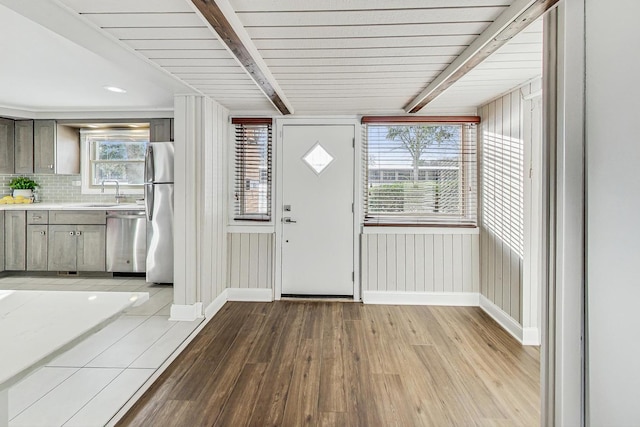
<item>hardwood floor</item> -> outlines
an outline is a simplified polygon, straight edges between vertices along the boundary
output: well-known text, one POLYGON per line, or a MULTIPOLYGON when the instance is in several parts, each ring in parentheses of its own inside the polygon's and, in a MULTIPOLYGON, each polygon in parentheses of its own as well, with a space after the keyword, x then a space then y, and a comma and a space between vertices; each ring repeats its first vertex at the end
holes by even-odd
POLYGON ((282 301, 271 303, 227 303, 168 369, 121 420, 119 426, 386 426, 494 426, 539 425, 539 354, 537 348, 523 347, 477 307, 377 306, 352 303, 282 301))

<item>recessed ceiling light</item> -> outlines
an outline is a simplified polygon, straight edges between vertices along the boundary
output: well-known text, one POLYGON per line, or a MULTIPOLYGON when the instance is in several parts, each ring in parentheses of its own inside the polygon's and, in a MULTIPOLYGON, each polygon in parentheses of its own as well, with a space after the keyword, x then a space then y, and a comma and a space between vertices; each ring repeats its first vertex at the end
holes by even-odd
POLYGON ((106 90, 117 93, 125 93, 128 92, 124 89, 114 86, 104 86, 103 88, 106 90))

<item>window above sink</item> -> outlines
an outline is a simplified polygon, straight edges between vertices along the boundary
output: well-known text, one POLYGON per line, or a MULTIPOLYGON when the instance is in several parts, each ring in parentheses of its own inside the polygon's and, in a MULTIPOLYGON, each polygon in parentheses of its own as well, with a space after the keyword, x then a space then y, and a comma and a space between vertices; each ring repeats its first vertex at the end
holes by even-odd
POLYGON ((117 181, 122 192, 128 194, 143 194, 144 158, 145 152, 149 139, 149 128, 141 129, 81 129, 82 171, 82 194, 91 194, 104 193, 115 193, 117 181))

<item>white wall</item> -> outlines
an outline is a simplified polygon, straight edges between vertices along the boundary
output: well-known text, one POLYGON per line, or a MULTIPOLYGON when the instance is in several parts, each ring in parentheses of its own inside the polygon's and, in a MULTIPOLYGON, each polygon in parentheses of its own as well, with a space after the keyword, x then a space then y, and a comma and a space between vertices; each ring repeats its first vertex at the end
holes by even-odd
POLYGON ((226 198, 227 160, 226 153, 229 130, 228 110, 205 96, 185 95, 175 97, 175 152, 174 221, 174 303, 172 307, 172 318, 188 320, 203 314, 203 310, 226 288, 226 198))
POLYGON ((479 239, 477 234, 457 234, 445 230, 440 234, 362 234, 361 239, 361 275, 364 297, 370 291, 440 293, 479 293, 478 265, 479 261, 479 239))
POLYGON ((481 147, 480 166, 481 184, 480 188, 481 266, 481 293, 488 299, 520 324, 522 317, 522 302, 521 298, 524 242, 524 185, 523 181, 524 155, 522 116, 523 100, 519 89, 479 108, 481 123, 480 143, 481 147))
POLYGON ((587 220, 588 364, 588 417, 592 426, 638 425, 640 421, 640 406, 638 396, 640 389, 640 341, 638 337, 640 329, 640 277, 637 272, 640 258, 640 230, 638 223, 640 208, 640 147, 637 129, 640 112, 640 87, 637 82, 640 75, 640 38, 637 19, 640 14, 640 3, 636 0, 586 0, 586 78, 587 220))
POLYGON ((273 251, 274 237, 273 233, 262 233, 250 232, 248 233, 228 233, 228 243, 227 247, 228 259, 228 274, 227 283, 229 288, 273 289, 273 268, 274 256, 273 251))

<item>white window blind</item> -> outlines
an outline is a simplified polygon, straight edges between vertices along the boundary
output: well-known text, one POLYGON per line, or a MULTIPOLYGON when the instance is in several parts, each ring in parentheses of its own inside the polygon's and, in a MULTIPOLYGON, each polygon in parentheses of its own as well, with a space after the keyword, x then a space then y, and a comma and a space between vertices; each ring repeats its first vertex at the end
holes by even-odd
POLYGON ((477 221, 477 177, 476 124, 468 122, 396 122, 378 123, 365 117, 363 161, 364 167, 364 225, 444 225, 475 226, 477 221))
POLYGON ((231 123, 235 125, 235 169, 234 192, 235 201, 234 208, 234 220, 271 221, 271 187, 272 165, 272 125, 271 119, 253 118, 234 118, 231 123))

